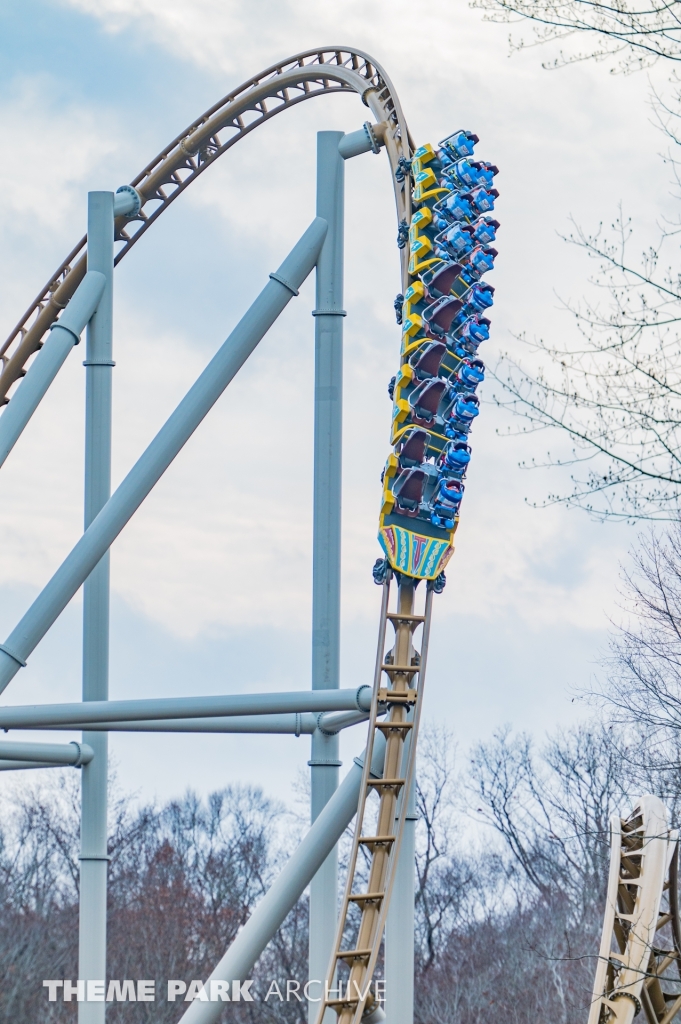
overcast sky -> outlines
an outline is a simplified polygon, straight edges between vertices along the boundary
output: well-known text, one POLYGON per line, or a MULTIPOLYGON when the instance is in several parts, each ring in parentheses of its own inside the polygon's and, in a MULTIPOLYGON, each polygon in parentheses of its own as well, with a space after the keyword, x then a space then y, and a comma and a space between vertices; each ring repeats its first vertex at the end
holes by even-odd
MULTIPOLYGON (((572 216, 588 230, 614 219, 620 200, 639 228, 640 248, 669 203, 669 170, 658 156, 665 143, 651 122, 647 76, 619 77, 589 63, 547 73, 535 48, 509 58, 506 27, 488 24, 462 0, 415 5, 398 0, 267 0, 29 0, 0 9, 0 123, 5 155, 0 168, 0 331, 3 337, 85 229, 86 192, 126 183, 187 124, 228 91, 270 64, 311 46, 343 43, 369 51, 391 76, 417 144, 436 141, 461 126, 480 135, 479 155, 499 164, 499 232, 492 339, 480 354, 492 365, 500 349, 519 349, 514 333, 565 339, 574 327, 560 300, 582 296, 590 269, 586 257, 560 240, 572 216)), ((310 687, 310 639, 313 280, 309 280, 114 546, 111 698, 208 694, 310 687)), ((436 600, 425 721, 447 723, 464 749, 504 723, 542 735, 589 712, 573 696, 593 682, 617 605, 619 568, 637 534, 630 526, 594 524, 583 513, 530 507, 560 483, 552 474, 519 470, 521 460, 545 454, 549 438, 502 437, 510 422, 492 403, 492 385, 472 437, 474 452, 447 590, 436 600)), ((276 118, 235 147, 189 189, 123 261, 116 274, 115 329, 114 485, 121 480, 314 214, 315 131, 359 128, 368 114, 355 95, 317 99, 276 118)), ((399 282, 394 209, 387 159, 367 154, 347 164, 346 330, 343 531, 343 686, 371 682, 380 593, 372 582, 381 469, 389 449, 388 378, 397 370, 400 336, 391 307, 399 282)), ((76 349, 0 474, 0 640, 4 638, 80 536, 82 522, 83 348, 76 349)), ((251 781, 284 799, 310 752, 307 738, 112 736, 111 746, 123 787, 163 799, 190 786, 203 793, 235 781, 251 781)), ((80 596, 69 607, 4 695, 15 704, 76 700, 80 697, 80 596)), ((343 737, 345 763, 363 744, 357 728, 343 737)))

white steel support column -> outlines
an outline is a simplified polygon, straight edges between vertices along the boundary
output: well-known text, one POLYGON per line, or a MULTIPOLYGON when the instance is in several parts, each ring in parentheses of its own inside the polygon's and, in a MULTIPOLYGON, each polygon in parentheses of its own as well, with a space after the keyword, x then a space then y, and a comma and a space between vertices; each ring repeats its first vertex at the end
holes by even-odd
MULTIPOLYGON (((340 593, 342 418, 343 271, 344 161, 337 148, 344 133, 328 131, 317 134, 317 215, 328 222, 328 231, 317 263, 315 325, 314 482, 313 541, 312 686, 316 689, 338 688, 340 660, 340 593)), ((323 982, 334 941, 337 914, 338 859, 336 846, 313 879, 310 888, 309 951, 309 979, 323 982)), ((328 735, 317 729, 311 739, 311 822, 315 821, 339 784, 338 735, 328 735)), ((310 1024, 315 1021, 318 1003, 310 1002, 308 1013, 310 1024)), ((321 985, 311 990, 313 996, 321 995, 321 985)))
MULTIPOLYGON (((106 276, 103 295, 87 329, 86 372, 85 486, 84 525, 86 530, 108 500, 111 492, 111 443, 112 343, 114 194, 110 192, 90 192, 88 196, 88 236, 87 267, 106 276)), ((106 732, 83 732, 83 741, 95 751, 92 761, 82 769, 82 799, 79 943, 79 978, 88 981, 105 981, 106 975, 107 830, 107 798, 108 738, 106 732)), ((83 640, 83 702, 108 700, 109 635, 109 554, 107 550, 84 583, 83 640)), ((78 1024, 104 1024, 106 1004, 102 1002, 80 1002, 78 1009, 78 1024)))

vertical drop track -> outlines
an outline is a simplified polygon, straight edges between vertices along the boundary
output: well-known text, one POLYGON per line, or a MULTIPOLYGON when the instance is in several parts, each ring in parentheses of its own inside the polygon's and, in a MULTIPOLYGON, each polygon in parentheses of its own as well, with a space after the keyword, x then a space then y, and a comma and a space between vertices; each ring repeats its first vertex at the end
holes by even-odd
POLYGON ((426 582, 424 608, 420 614, 415 610, 418 580, 389 572, 383 585, 378 644, 367 749, 346 886, 342 904, 334 949, 328 972, 318 1020, 320 1024, 328 1007, 337 1011, 339 1024, 358 1024, 366 1008, 375 1002, 370 985, 378 960, 406 817, 409 791, 414 779, 416 744, 423 696, 434 588, 426 582), (379 731, 387 737, 383 778, 374 778, 370 771, 374 742, 379 731), (396 593, 395 610, 390 611, 391 589, 396 593), (414 645, 418 634, 420 638, 420 651, 414 645))

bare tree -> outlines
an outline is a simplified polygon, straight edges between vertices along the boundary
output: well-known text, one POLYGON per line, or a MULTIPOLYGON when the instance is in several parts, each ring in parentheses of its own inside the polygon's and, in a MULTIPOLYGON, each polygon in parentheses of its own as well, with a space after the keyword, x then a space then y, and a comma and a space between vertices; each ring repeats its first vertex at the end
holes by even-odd
MULTIPOLYGON (((466 774, 475 799, 477 823, 473 828, 462 795, 467 781, 456 768, 452 735, 439 728, 425 731, 418 773, 416 1023, 481 1024, 492 1015, 512 1024, 527 1024, 528 1019, 551 1019, 560 1024, 582 1024, 589 999, 607 868, 607 818, 630 787, 630 765, 621 736, 597 724, 555 736, 538 751, 524 738, 502 733, 476 751, 466 774)), ((180 1008, 164 999, 167 978, 205 978, 290 852, 290 833, 303 827, 257 789, 234 787, 201 801, 191 794, 161 807, 136 807, 123 797, 114 801, 110 832, 109 957, 111 978, 155 978, 158 996, 155 1004, 111 1003, 106 1012, 111 1022, 173 1024, 180 1008)), ((77 976, 77 772, 52 773, 50 785, 20 785, 12 800, 3 799, 0 824, 0 1024, 18 1021, 75 1022, 76 1003, 47 1003, 41 979, 77 976)), ((253 974, 261 994, 276 979, 285 992, 285 979, 306 980, 307 902, 301 899, 257 964, 253 974)), ((259 1000, 226 1006, 222 1016, 236 1024, 305 1024, 306 1003, 259 1000)), ((681 791, 678 771, 654 776, 652 786, 662 782, 677 805, 681 791)))
POLYGON ((613 631, 609 656, 604 663, 604 680, 590 696, 604 706, 608 717, 616 724, 619 748, 631 775, 638 780, 640 789, 653 789, 662 797, 675 815, 679 813, 681 754, 681 524, 676 523, 663 532, 650 530, 640 538, 631 569, 623 574, 623 620, 613 631))
POLYGON ((583 1024, 589 1005, 607 875, 608 853, 608 817, 624 797, 623 760, 607 729, 597 725, 554 736, 539 753, 525 737, 503 732, 477 749, 471 760, 467 782, 474 797, 473 814, 500 838, 496 845, 486 831, 477 853, 469 849, 468 864, 474 868, 473 897, 439 937, 435 962, 420 977, 417 1017, 420 1023, 435 1019, 451 1024, 480 1024, 492 1015, 517 1024, 533 1019, 558 1021, 562 1024, 583 1024))
MULTIPOLYGON (((192 793, 159 809, 152 806, 135 807, 124 796, 112 801, 109 848, 110 862, 108 953, 110 978, 156 980, 156 1003, 110 1003, 107 1020, 169 1024, 177 1019, 177 1006, 165 1002, 166 979, 206 978, 269 885, 283 857, 288 856, 277 827, 284 811, 255 788, 231 787, 200 802, 192 793)), ((18 785, 14 796, 3 801, 0 844, 0 1024, 22 1020, 75 1021, 76 1003, 48 1003, 42 979, 77 977, 78 861, 78 780, 75 772, 54 772, 47 784, 18 785)), ((292 912, 254 972, 254 979, 303 976, 307 943, 307 920, 304 900, 292 912)), ((243 1003, 229 1010, 229 1018, 240 1023, 275 1021, 296 1024, 303 1019, 295 1003, 243 1003)))
POLYGON ((563 43, 568 40, 577 44, 566 52, 561 49, 558 56, 545 66, 552 67, 584 59, 614 60, 610 70, 627 72, 647 67, 661 59, 675 63, 681 60, 681 4, 676 0, 652 0, 644 4, 622 0, 604 3, 593 0, 473 0, 473 6, 486 10, 492 20, 509 23, 526 20, 532 23, 534 31, 532 42, 522 39, 515 44, 516 48, 553 42, 563 43))
MULTIPOLYGON (((676 254, 677 220, 659 225, 657 241, 639 256, 631 254, 631 223, 621 211, 610 228, 588 232, 576 225, 566 241, 581 248, 595 264, 593 300, 564 304, 577 330, 569 340, 530 341, 521 334, 529 358, 521 361, 506 353, 498 365, 495 378, 504 386, 497 402, 525 420, 521 432, 552 431, 557 441, 543 459, 533 459, 523 465, 570 467, 571 484, 549 495, 546 504, 559 502, 585 509, 599 518, 676 520, 681 512, 681 345, 676 328, 681 317, 681 275, 676 254)), ((553 43, 561 46, 558 57, 543 65, 552 68, 579 59, 611 60, 611 70, 633 71, 662 60, 671 66, 672 96, 667 102, 655 94, 652 106, 671 152, 669 159, 678 186, 676 159, 681 102, 675 68, 681 57, 681 1, 658 0, 642 5, 626 0, 606 4, 589 0, 472 0, 493 21, 524 23, 530 29, 512 47, 553 43)))
POLYGON ((524 419, 523 432, 557 430, 569 439, 570 449, 564 454, 548 453, 545 460, 528 464, 571 467, 571 488, 565 493, 550 494, 548 503, 561 502, 582 508, 601 518, 676 520, 681 512, 681 340, 676 330, 681 316, 681 273, 671 266, 661 267, 662 253, 678 229, 664 229, 658 245, 645 253, 639 267, 628 261, 627 251, 632 229, 621 215, 612 226, 615 241, 610 241, 601 229, 591 237, 578 229, 566 240, 582 248, 598 265, 593 281, 606 301, 566 305, 578 330, 575 337, 564 343, 529 341, 521 335, 537 369, 532 370, 504 353, 494 375, 504 388, 496 401, 524 419))
POLYGON ((417 835, 415 911, 417 931, 416 938, 420 971, 427 972, 433 967, 442 941, 465 916, 476 897, 477 887, 474 868, 462 854, 461 844, 464 808, 457 785, 460 781, 455 774, 456 747, 451 731, 445 727, 425 728, 419 747, 419 768, 416 787, 417 835))
POLYGON ((536 894, 545 899, 562 896, 567 898, 578 921, 588 917, 595 896, 606 890, 609 850, 609 816, 626 797, 625 775, 627 767, 606 726, 597 723, 558 734, 547 743, 540 756, 536 756, 532 741, 525 735, 512 737, 508 729, 498 732, 493 740, 478 747, 471 762, 474 791, 480 802, 476 810, 480 819, 492 826, 502 838, 515 870, 519 871, 518 892, 526 882, 536 894))

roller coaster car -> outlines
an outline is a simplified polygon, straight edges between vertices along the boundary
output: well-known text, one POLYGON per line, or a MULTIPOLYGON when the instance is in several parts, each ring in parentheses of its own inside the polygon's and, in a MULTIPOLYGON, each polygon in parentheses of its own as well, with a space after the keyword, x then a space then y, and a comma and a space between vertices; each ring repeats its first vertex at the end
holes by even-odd
POLYGON ((476 315, 468 317, 455 333, 450 333, 447 338, 448 347, 456 357, 463 359, 468 355, 476 356, 478 347, 482 342, 488 340, 490 323, 488 318, 476 315))
POLYGON ((474 345, 476 349, 482 342, 488 340, 491 323, 489 319, 477 313, 470 314, 468 310, 463 310, 467 315, 458 323, 454 327, 449 333, 448 340, 450 344, 454 344, 460 341, 464 343, 474 345))
POLYGON ((478 183, 489 186, 493 183, 493 178, 497 175, 499 170, 497 166, 487 161, 476 161, 473 166, 476 168, 478 183))
POLYGON ((463 339, 470 339, 478 345, 482 342, 489 339, 489 329, 491 325, 491 321, 486 317, 477 315, 472 315, 466 320, 461 329, 460 336, 463 339))
MULTIPOLYGON (((425 328, 431 333, 443 337, 450 329, 454 317, 461 309, 463 304, 458 297, 442 296, 424 310, 422 314, 425 328)), ((445 345, 442 354, 444 355, 445 345)))
POLYGON ((415 235, 410 242, 410 253, 418 260, 423 259, 432 249, 432 243, 428 236, 424 234, 420 235, 415 235))
POLYGON ((476 241, 483 245, 487 245, 495 241, 497 232, 500 226, 498 221, 489 217, 483 217, 469 227, 476 241))
POLYGON ((465 130, 459 130, 439 142, 439 146, 449 153, 456 159, 469 156, 473 154, 474 148, 479 141, 479 137, 473 133, 465 130))
POLYGON ((404 433, 400 441, 398 450, 399 466, 403 469, 412 468, 420 465, 424 462, 428 445, 430 441, 430 434, 425 430, 418 428, 412 428, 404 433))
POLYGON ((412 215, 410 227, 410 234, 417 229, 424 229, 431 223, 433 216, 432 211, 426 206, 418 210, 412 215))
POLYGON ((435 237, 435 253, 445 259, 458 259, 473 249, 475 245, 475 240, 472 234, 472 226, 457 222, 452 224, 443 217, 436 215, 433 220, 435 229, 439 229, 439 233, 435 237))
POLYGON ((471 270, 479 277, 493 269, 495 259, 498 254, 497 250, 491 247, 484 247, 478 246, 467 257, 470 270, 471 270))
POLYGON ((424 165, 436 158, 435 150, 431 144, 427 143, 416 150, 412 159, 414 161, 419 161, 420 164, 424 165))
POLYGON ((420 468, 411 468, 403 470, 396 479, 392 489, 396 504, 396 511, 410 517, 417 517, 423 497, 423 492, 429 475, 420 468))
POLYGON ((460 479, 464 476, 471 458, 471 448, 465 441, 457 440, 451 442, 444 448, 439 460, 438 465, 443 478, 454 477, 452 478, 460 479))
POLYGON ((479 400, 475 394, 471 393, 458 394, 449 410, 445 427, 445 435, 449 438, 455 437, 458 433, 468 434, 473 421, 479 414, 479 400))
POLYGON ((473 240, 469 238, 469 244, 461 240, 466 238, 458 224, 435 235, 433 247, 434 256, 446 261, 458 260, 464 260, 474 246, 473 240))
POLYGON ((421 381, 438 376, 442 360, 447 350, 446 344, 438 341, 434 341, 421 346, 410 356, 409 363, 413 367, 415 379, 421 381))
POLYGON ((488 189, 482 186, 471 192, 468 196, 472 208, 480 214, 485 213, 494 209, 494 203, 499 194, 498 190, 494 188, 488 189))
POLYGON ((452 192, 437 203, 435 205, 434 209, 443 216, 448 218, 450 222, 459 221, 469 222, 475 219, 472 197, 470 193, 452 192))
POLYGON ((399 573, 434 580, 450 558, 471 450, 467 439, 481 407, 475 392, 485 375, 484 364, 477 357, 478 346, 489 337, 490 320, 483 313, 494 304, 494 288, 481 280, 493 267, 497 253, 493 246, 500 223, 490 215, 499 194, 493 183, 498 170, 494 164, 472 158, 478 137, 461 129, 442 141, 436 152, 431 145, 417 149, 411 162, 413 212, 408 229, 410 282, 397 314, 402 316, 401 367, 393 383, 392 453, 386 465, 379 535, 387 560, 399 573))
POLYGON ((427 167, 415 174, 414 179, 415 191, 418 190, 421 194, 432 189, 437 187, 439 183, 434 170, 434 169, 427 167))
POLYGON ((484 363, 479 359, 465 359, 460 366, 457 372, 455 385, 458 391, 469 393, 474 392, 479 384, 484 380, 484 363))
POLYGON ((447 529, 453 529, 455 521, 463 495, 464 487, 460 481, 455 479, 442 479, 439 484, 437 493, 431 504, 431 521, 433 525, 443 527, 447 529))
POLYGON ((467 306, 470 307, 470 312, 481 312, 493 305, 494 287, 486 283, 477 283, 472 289, 467 299, 467 306))
POLYGON ((485 183, 485 179, 481 179, 476 163, 472 162, 465 158, 461 158, 443 169, 444 175, 448 180, 452 182, 452 187, 459 189, 469 189, 485 183))
POLYGON ((409 405, 411 406, 413 419, 417 425, 428 426, 434 422, 441 399, 448 390, 447 382, 439 378, 432 378, 422 382, 414 389, 409 397, 409 405))
POLYGON ((424 271, 420 276, 421 280, 430 299, 439 299, 450 295, 451 288, 461 271, 461 264, 454 262, 446 262, 424 271))

